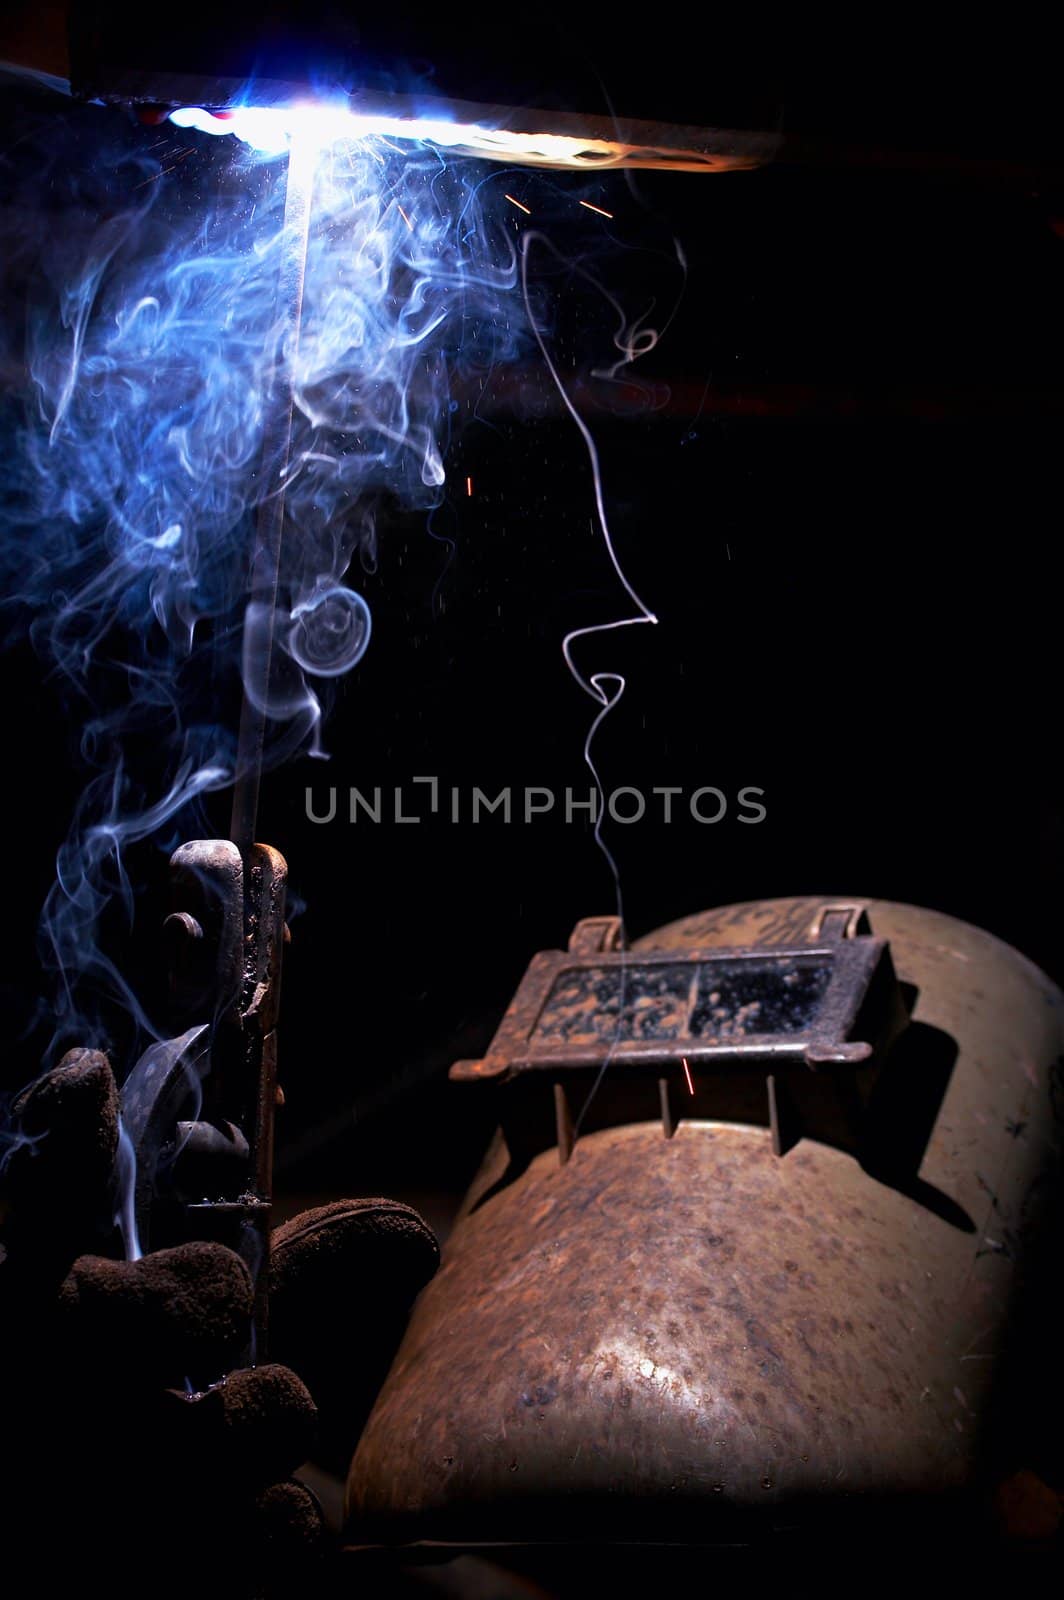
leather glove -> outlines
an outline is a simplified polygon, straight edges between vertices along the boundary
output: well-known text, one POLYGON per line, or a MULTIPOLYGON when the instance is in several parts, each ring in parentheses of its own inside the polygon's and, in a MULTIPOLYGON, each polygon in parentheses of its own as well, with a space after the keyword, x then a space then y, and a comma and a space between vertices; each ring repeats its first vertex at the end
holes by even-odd
POLYGON ((439 1250, 431 1232, 413 1209, 387 1200, 339 1201, 294 1218, 274 1233, 270 1272, 270 1362, 249 1369, 234 1366, 246 1342, 252 1303, 251 1274, 237 1254, 216 1243, 187 1243, 131 1261, 116 1259, 114 1163, 119 1135, 117 1090, 107 1059, 97 1051, 73 1051, 15 1102, 20 1131, 7 1163, 8 1213, 0 1263, 0 1336, 9 1393, 3 1445, 9 1552, 23 1548, 45 1590, 71 1578, 106 1581, 109 1593, 273 1595, 298 1582, 301 1595, 311 1593, 327 1549, 316 1499, 291 1474, 321 1441, 325 1459, 343 1468, 390 1359, 411 1301, 436 1268, 439 1250))

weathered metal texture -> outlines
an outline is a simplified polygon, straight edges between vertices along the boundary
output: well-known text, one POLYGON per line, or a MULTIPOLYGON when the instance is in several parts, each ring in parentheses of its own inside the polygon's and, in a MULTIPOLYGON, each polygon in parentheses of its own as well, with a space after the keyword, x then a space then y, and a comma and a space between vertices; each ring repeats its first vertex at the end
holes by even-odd
POLYGON ((863 1148, 865 1111, 884 1062, 909 1019, 909 1006, 895 976, 888 942, 871 937, 864 914, 848 906, 822 908, 804 938, 784 945, 622 952, 619 919, 587 918, 575 927, 567 950, 535 954, 484 1058, 454 1062, 450 1075, 455 1082, 503 1084, 502 1129, 514 1170, 552 1142, 565 1163, 579 1131, 659 1117, 665 1138, 676 1132, 678 1095, 689 1119, 724 1116, 736 1123, 769 1119, 774 1153, 780 1156, 804 1135, 855 1151, 863 1148), (521 1074, 553 1077, 554 1125, 544 1115, 543 1090, 521 1074))
POLYGON ((279 1011, 287 867, 279 851, 258 843, 243 851, 227 840, 196 840, 182 845, 170 859, 176 906, 164 925, 170 939, 171 1001, 175 1020, 186 1029, 180 1036, 152 1044, 134 1067, 122 1089, 122 1116, 136 1159, 136 1218, 141 1245, 149 1249, 191 1237, 222 1240, 243 1255, 256 1283, 255 1325, 248 1359, 264 1357, 270 1204, 272 1192, 274 1113, 278 1100, 276 1030, 279 1011))
POLYGON ((852 1040, 851 1029, 887 949, 884 941, 864 938, 793 944, 769 963, 762 950, 738 950, 722 959, 721 949, 655 953, 593 953, 575 960, 572 952, 546 951, 537 954, 484 1059, 456 1062, 450 1075, 459 1082, 511 1077, 518 1071, 552 1071, 598 1065, 608 1045, 613 1069, 665 1066, 678 1059, 707 1066, 744 1056, 757 1062, 800 1062, 806 1065, 861 1065, 873 1055, 872 1044, 852 1040), (766 985, 772 979, 779 992, 770 998, 787 1017, 758 1021, 765 997, 738 1011, 720 991, 732 986, 752 992, 756 980, 766 985))
MULTIPOLYGON (((1038 1285, 1063 1089, 1064 996, 1025 959, 984 932, 932 911, 868 901, 874 934, 890 940, 900 981, 916 988, 913 1019, 879 1081, 864 1161, 807 1138, 781 1159, 773 1156, 769 1129, 713 1120, 680 1120, 671 1139, 651 1120, 582 1135, 566 1165, 548 1149, 507 1182, 507 1151, 498 1139, 470 1193, 436 1278, 423 1295, 352 1464, 349 1482, 350 1543, 623 1541, 727 1542, 828 1521, 837 1532, 867 1510, 952 1506, 1022 1466, 1044 1473, 1060 1417, 1047 1364, 1059 1351, 1060 1324, 1038 1285)), ((638 950, 795 942, 808 932, 821 901, 785 900, 726 908, 676 923, 639 942, 638 950)))

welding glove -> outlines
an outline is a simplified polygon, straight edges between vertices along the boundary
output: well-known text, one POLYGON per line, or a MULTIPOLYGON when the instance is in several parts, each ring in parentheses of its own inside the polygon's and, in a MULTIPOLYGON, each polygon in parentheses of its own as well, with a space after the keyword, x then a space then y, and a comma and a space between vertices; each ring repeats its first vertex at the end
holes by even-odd
POLYGON ((435 1238, 413 1209, 385 1200, 339 1201, 294 1218, 274 1233, 270 1287, 271 1363, 232 1371, 246 1340, 253 1288, 245 1262, 222 1245, 197 1242, 151 1253, 136 1263, 114 1259, 113 1179, 118 1138, 118 1094, 108 1062, 98 1051, 74 1051, 16 1102, 21 1136, 7 1169, 8 1212, 0 1262, 0 1337, 9 1392, 2 1445, 7 1487, 0 1500, 11 1518, 7 1549, 32 1552, 36 1570, 52 1579, 106 1577, 110 1592, 273 1594, 298 1581, 301 1595, 313 1592, 315 1563, 324 1549, 320 1511, 312 1494, 290 1475, 310 1454, 320 1430, 326 1455, 343 1466, 383 1376, 410 1303, 439 1262, 435 1238))

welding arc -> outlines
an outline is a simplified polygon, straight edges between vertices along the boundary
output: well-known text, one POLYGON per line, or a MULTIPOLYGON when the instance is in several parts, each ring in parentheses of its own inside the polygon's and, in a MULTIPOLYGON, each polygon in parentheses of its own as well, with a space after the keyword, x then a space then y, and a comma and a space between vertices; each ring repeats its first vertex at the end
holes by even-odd
POLYGON ((295 398, 295 368, 298 352, 317 147, 312 141, 292 141, 289 151, 275 327, 275 357, 270 410, 264 437, 261 470, 265 483, 258 514, 244 627, 243 696, 237 746, 230 837, 245 856, 254 842, 263 765, 271 668, 285 519, 285 502, 295 398), (264 627, 255 629, 254 649, 248 648, 252 619, 258 612, 264 619, 264 627))

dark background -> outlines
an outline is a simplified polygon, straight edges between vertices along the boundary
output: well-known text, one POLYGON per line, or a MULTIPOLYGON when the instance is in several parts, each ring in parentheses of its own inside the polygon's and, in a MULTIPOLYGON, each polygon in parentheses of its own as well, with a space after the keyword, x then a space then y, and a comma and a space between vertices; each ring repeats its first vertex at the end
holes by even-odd
MULTIPOLYGON (((640 367, 648 393, 608 390, 585 375, 603 351, 608 322, 589 325, 587 353, 567 351, 599 448, 618 554, 660 626, 623 631, 583 646, 584 668, 624 671, 629 690, 596 746, 606 786, 762 787, 766 821, 700 826, 684 814, 611 829, 631 934, 728 900, 822 891, 892 898, 932 906, 985 926, 1064 979, 1060 917, 1064 832, 1059 786, 1058 566, 1063 256, 1058 98, 1037 35, 929 40, 896 17, 892 28, 788 53, 766 24, 763 74, 750 40, 731 78, 723 40, 704 84, 705 122, 781 127, 796 140, 775 166, 752 173, 543 180, 568 249, 583 236, 600 275, 636 311, 650 292, 676 293, 670 241, 680 240, 689 268, 680 308, 662 343, 640 367), (613 224, 574 210, 579 195, 614 212, 613 224)), ((626 613, 627 604, 591 524, 590 474, 580 438, 529 353, 517 373, 499 374, 451 449, 448 498, 428 535, 422 518, 385 520, 377 574, 358 579, 375 617, 370 652, 342 689, 327 735, 331 765, 300 761, 267 780, 259 835, 284 851, 300 901, 286 973, 278 1184, 283 1199, 375 1190, 423 1200, 440 1214, 466 1181, 491 1124, 491 1104, 446 1086, 449 1061, 482 1052, 532 953, 563 943, 577 918, 614 909, 612 879, 586 828, 557 820, 348 824, 346 788, 399 785, 424 810, 413 776, 433 774, 464 792, 530 785, 587 790, 580 749, 594 708, 566 673, 559 647, 568 629, 626 613), (316 827, 304 816, 305 787, 341 790, 337 821, 316 827)), ((20 649, 0 659, 5 703, 6 1003, 14 1034, 37 981, 33 926, 79 782, 64 708, 30 656, 20 649)), ((167 894, 164 858, 143 858, 136 957, 149 973, 167 894)), ((658 97, 672 65, 680 98, 696 88, 699 65, 675 35, 643 67, 658 97)), ((21 1082, 33 1068, 14 1041, 4 1077, 21 1082)), ((635 81, 617 50, 600 76, 635 81)))

